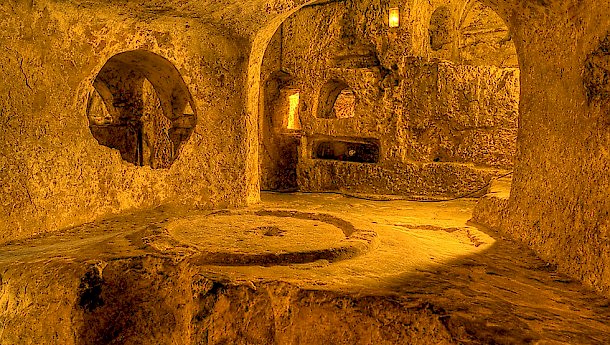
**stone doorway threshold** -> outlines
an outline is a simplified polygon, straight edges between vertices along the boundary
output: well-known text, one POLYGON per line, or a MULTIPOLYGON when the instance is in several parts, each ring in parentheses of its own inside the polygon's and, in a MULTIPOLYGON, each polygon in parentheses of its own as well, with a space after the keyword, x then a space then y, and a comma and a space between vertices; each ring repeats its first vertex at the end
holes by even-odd
POLYGON ((0 344, 450 344, 605 344, 610 337, 610 301, 555 271, 555 267, 540 260, 529 249, 469 222, 477 199, 432 203, 399 200, 381 201, 363 200, 330 194, 284 194, 264 193, 262 203, 248 208, 216 211, 191 209, 171 205, 121 215, 47 235, 3 245, 0 249, 0 344))

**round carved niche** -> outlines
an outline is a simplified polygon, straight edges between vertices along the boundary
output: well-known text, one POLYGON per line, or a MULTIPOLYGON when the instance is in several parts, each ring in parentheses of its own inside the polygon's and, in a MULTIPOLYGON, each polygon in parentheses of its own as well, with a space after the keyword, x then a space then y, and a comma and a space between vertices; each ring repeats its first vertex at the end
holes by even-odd
POLYGON ((95 90, 90 96, 87 111, 90 130, 99 144, 118 150, 124 160, 138 166, 149 166, 153 168, 169 168, 178 156, 182 145, 188 140, 196 124, 196 115, 190 92, 177 69, 165 58, 145 50, 136 50, 118 54, 109 59, 99 72, 93 83, 95 90))

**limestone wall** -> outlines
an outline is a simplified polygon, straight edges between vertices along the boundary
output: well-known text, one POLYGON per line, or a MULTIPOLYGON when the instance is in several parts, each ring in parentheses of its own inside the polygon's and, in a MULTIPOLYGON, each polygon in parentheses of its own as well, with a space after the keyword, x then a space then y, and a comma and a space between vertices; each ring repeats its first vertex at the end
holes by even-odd
MULTIPOLYGON (((246 165, 257 166, 257 123, 251 120, 257 109, 257 75, 249 74, 248 89, 244 91, 246 68, 255 72, 270 29, 278 26, 266 17, 279 18, 294 9, 301 1, 168 1, 166 7, 142 6, 145 1, 130 1, 128 7, 108 6, 108 1, 89 1, 74 5, 75 1, 33 2, 8 0, 0 4, 0 156, 0 242, 91 220, 104 214, 175 201, 201 205, 237 205, 256 195, 257 169, 246 169, 246 165), (95 75, 114 54, 142 48, 166 58, 178 69, 193 97, 198 124, 179 157, 168 170, 137 167, 123 161, 117 151, 99 145, 90 132, 85 109, 95 75), (233 32, 255 37, 253 47, 233 32), (224 21, 226 27, 204 24, 224 21)), ((606 292, 610 291, 610 245, 608 239, 610 199, 609 149, 610 145, 607 52, 604 40, 610 30, 610 3, 593 0, 547 0, 543 1, 483 0, 506 21, 510 31, 491 31, 496 39, 482 60, 475 53, 487 45, 471 41, 469 50, 446 44, 433 51, 427 38, 430 20, 436 9, 451 2, 440 0, 416 0, 403 3, 401 29, 391 31, 385 28, 385 2, 364 0, 327 5, 330 16, 319 16, 297 35, 310 45, 296 50, 293 61, 314 61, 305 88, 318 90, 311 82, 321 80, 350 63, 358 63, 374 83, 361 86, 373 95, 385 95, 375 109, 387 108, 400 115, 379 127, 379 132, 405 130, 407 115, 402 102, 395 103, 385 88, 399 87, 406 72, 418 73, 446 66, 442 64, 405 64, 405 57, 439 58, 454 62, 478 65, 493 58, 501 68, 516 66, 516 60, 505 48, 502 39, 511 37, 517 48, 521 86, 518 139, 514 179, 503 231, 526 242, 545 258, 558 264, 560 269, 606 292), (327 56, 320 59, 303 53, 314 47, 327 56), (332 52, 337 70, 323 68, 332 52), (341 45, 330 50, 330 38, 340 38, 341 45), (319 28, 319 37, 310 38, 314 28, 319 28)), ((313 131, 318 120, 308 122, 306 113, 315 105, 305 100, 303 129, 313 131)), ((487 159, 455 148, 448 157, 487 159)), ((376 122, 368 120, 357 128, 376 129, 376 122)), ((408 157, 410 153, 397 150, 388 157, 408 157)), ((287 63, 283 66, 291 73, 304 73, 287 63)), ((465 13, 463 7, 452 7, 449 13, 465 13)), ((476 26, 468 24, 463 32, 475 32, 476 26)), ((434 157, 425 151, 418 157, 434 157)), ((470 80, 479 80, 475 72, 470 80)), ((428 114, 437 114, 433 106, 428 114)))
POLYGON ((63 2, 37 2, 30 4, 10 1, 0 4, 0 181, 0 242, 93 220, 101 215, 170 202, 207 207, 244 204, 246 198, 244 132, 245 107, 242 93, 249 42, 220 29, 186 18, 173 17, 151 20, 139 20, 108 7, 102 12, 75 7, 63 2), (142 49, 159 55, 175 66, 190 92, 197 117, 194 131, 180 149, 179 156, 168 169, 158 169, 136 166, 123 160, 118 151, 98 144, 90 131, 86 108, 90 97, 94 92, 93 81, 107 60, 116 54, 137 49, 142 49))
POLYGON ((526 242, 546 259, 558 264, 562 270, 595 287, 608 293, 610 289, 610 241, 607 234, 610 229, 610 101, 607 95, 610 74, 607 36, 610 31, 609 2, 588 0, 584 1, 548 1, 544 3, 528 3, 511 9, 510 23, 512 27, 521 65, 521 99, 517 158, 507 216, 501 227, 507 233, 526 242))
MULTIPOLYGON (((605 38, 610 30, 610 20, 607 16, 610 6, 607 2, 590 0, 583 1, 555 0, 528 2, 513 0, 483 0, 503 18, 510 30, 507 34, 516 45, 520 72, 521 93, 519 111, 519 124, 512 190, 507 209, 501 211, 499 228, 506 234, 524 241, 545 259, 557 264, 560 269, 606 293, 610 290, 610 251, 608 237, 610 202, 609 150, 610 144, 608 88, 607 47, 605 38)), ((379 37, 375 42, 381 46, 393 46, 398 38, 410 43, 404 51, 408 55, 452 60, 452 48, 431 51, 425 38, 428 33, 424 24, 428 22, 435 8, 447 2, 443 1, 414 0, 404 6, 408 14, 407 23, 421 23, 411 31, 379 37)), ((384 66, 392 66, 386 55, 377 55, 384 66)), ((513 57, 502 61, 513 61, 502 66, 515 68, 517 59, 513 57)), ((368 18, 375 18, 376 11, 370 11, 368 18)), ((328 29, 324 35, 332 35, 334 31, 328 29)), ((318 46, 323 47, 322 41, 315 41, 318 46)))

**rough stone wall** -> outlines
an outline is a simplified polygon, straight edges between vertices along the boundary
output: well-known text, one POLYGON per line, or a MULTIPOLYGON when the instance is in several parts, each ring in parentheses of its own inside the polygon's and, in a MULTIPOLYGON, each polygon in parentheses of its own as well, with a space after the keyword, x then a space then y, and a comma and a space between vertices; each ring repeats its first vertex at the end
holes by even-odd
MULTIPOLYGON (((463 11, 461 25, 470 29, 460 29, 447 53, 429 56, 413 45, 414 25, 424 25, 410 17, 410 7, 401 7, 401 28, 388 29, 386 21, 387 4, 379 1, 346 1, 304 8, 285 21, 268 48, 263 66, 263 80, 272 80, 275 72, 282 71, 283 79, 272 86, 301 90, 300 116, 303 129, 299 150, 298 183, 301 190, 347 189, 364 192, 411 194, 417 191, 422 194, 457 195, 483 186, 492 174, 481 170, 476 178, 477 170, 462 164, 473 164, 479 168, 510 169, 516 148, 516 140, 519 88, 519 74, 517 69, 510 67, 516 55, 513 44, 508 42, 502 49, 492 47, 507 30, 497 15, 485 24, 474 13, 485 16, 493 12, 479 4, 474 9, 462 10, 460 1, 444 3, 456 12, 463 11), (312 156, 318 138, 335 139, 377 139, 382 147, 378 165, 314 160, 312 156), (354 116, 331 119, 321 116, 327 82, 334 80, 354 91, 356 100, 354 116), (459 50, 459 37, 478 38, 479 45, 467 44, 459 50), (434 171, 450 172, 445 181, 434 175, 434 171), (375 176, 385 176, 373 189, 375 176), (323 178, 328 175, 336 180, 331 184, 323 178), (436 163, 445 165, 441 167, 422 166, 436 163), (476 65, 463 65, 462 60, 476 65), (460 179, 469 183, 453 183, 460 179), (452 187, 441 188, 443 182, 452 187), (415 175, 405 175, 406 171, 415 175)), ((261 152, 263 182, 286 173, 269 158, 277 155, 279 141, 276 137, 275 141, 263 141, 261 152)), ((266 119, 278 106, 278 94, 264 98, 266 119)), ((271 127, 262 127, 262 133, 268 132, 271 127)))
POLYGON ((145 258, 120 259, 109 262, 98 260, 82 263, 47 262, 44 268, 55 280, 26 264, 15 265, 3 272, 5 283, 0 286, 0 302, 9 307, 0 311, 0 317, 4 322, 0 336, 4 344, 49 344, 58 343, 71 345, 132 343, 168 344, 394 344, 406 341, 411 344, 455 344, 454 338, 467 336, 459 327, 448 327, 444 310, 425 302, 379 296, 357 296, 328 291, 307 290, 287 283, 275 282, 233 282, 223 278, 224 282, 213 281, 201 275, 197 268, 182 262, 177 264, 166 258, 145 258), (40 321, 40 315, 50 315, 53 322, 40 321), (23 322, 24 318, 40 322, 23 322))
POLYGON ((244 204, 246 197, 244 132, 245 110, 242 94, 249 41, 231 35, 228 31, 183 18, 173 17, 144 21, 124 16, 109 7, 104 11, 97 12, 63 3, 7 1, 0 6, 0 105, 0 242, 93 220, 101 215, 168 202, 186 203, 210 207, 244 204), (99 145, 90 132, 86 112, 88 99, 93 90, 92 82, 104 63, 115 54, 136 49, 148 50, 169 60, 180 72, 192 95, 198 118, 194 132, 181 150, 180 156, 169 169, 153 169, 135 166, 122 160, 118 151, 99 145))
POLYGON ((482 167, 511 168, 516 148, 516 142, 518 111, 519 70, 502 68, 459 65, 444 62, 438 63, 427 63, 418 59, 406 65, 404 93, 405 107, 403 111, 407 130, 405 144, 399 142, 396 148, 406 160, 472 163, 482 167))
MULTIPOLYGON (((243 77, 243 43, 237 38, 219 38, 234 33, 225 27, 216 30, 184 19, 201 15, 210 23, 227 17, 228 25, 255 36, 248 70, 256 72, 270 32, 287 13, 303 2, 267 1, 210 1, 188 2, 167 1, 166 6, 140 6, 146 1, 129 1, 127 11, 146 10, 146 15, 122 18, 109 13, 78 10, 65 0, 56 5, 9 0, 0 5, 1 66, 0 73, 0 223, 2 240, 89 220, 101 214, 168 201, 192 198, 195 202, 217 204, 238 203, 241 187, 240 164, 257 167, 256 121, 249 115, 246 129, 248 142, 245 149, 237 144, 245 122, 237 115, 244 111, 240 88, 235 83, 243 77), (194 97, 200 123, 181 156, 169 171, 152 171, 123 164, 117 153, 97 145, 87 129, 84 106, 92 79, 108 58, 119 52, 143 47, 170 59, 182 73, 194 97), (171 13, 170 20, 159 20, 159 13, 171 13), (229 158, 248 154, 250 161, 229 158), (278 20, 261 20, 260 12, 278 20)), ((547 258, 558 262, 561 269, 607 292, 610 284, 608 244, 609 200, 608 148, 610 144, 607 100, 587 97, 587 58, 605 52, 600 47, 610 28, 608 2, 589 0, 543 1, 483 0, 506 19, 518 49, 522 81, 517 163, 504 231, 524 240, 547 258)), ((426 44, 426 24, 436 6, 447 3, 440 0, 418 0, 405 4, 406 22, 420 23, 411 31, 403 30, 384 36, 371 31, 375 47, 396 47, 399 39, 412 44, 400 54, 381 54, 377 57, 383 66, 398 65, 398 58, 407 55, 434 57, 426 44)), ((247 112, 256 115, 259 73, 249 73, 247 112)), ((248 198, 256 199, 257 168, 246 169, 248 198)), ((600 70, 595 78, 604 90, 606 71, 600 70)), ((365 16, 376 19, 379 7, 373 7, 365 16)), ((85 9, 96 1, 81 2, 85 9)), ((366 7, 369 1, 356 2, 366 7)))
POLYGON ((561 269, 603 291, 610 293, 610 242, 608 238, 610 227, 610 153, 610 101, 604 91, 608 89, 608 45, 604 43, 610 30, 609 3, 591 0, 581 1, 560 1, 526 2, 512 8, 505 6, 505 12, 513 13, 509 16, 521 65, 521 106, 517 156, 508 212, 501 227, 505 232, 526 242, 545 258, 558 264, 561 269))

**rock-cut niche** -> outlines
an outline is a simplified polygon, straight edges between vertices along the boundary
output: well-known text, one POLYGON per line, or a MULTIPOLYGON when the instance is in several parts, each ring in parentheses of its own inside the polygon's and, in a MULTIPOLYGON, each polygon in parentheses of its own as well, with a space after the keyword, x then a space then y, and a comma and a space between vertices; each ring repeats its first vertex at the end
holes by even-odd
POLYGON ((88 107, 89 125, 91 132, 99 144, 118 150, 124 160, 138 166, 149 166, 153 168, 169 168, 178 156, 181 147, 189 138, 196 124, 196 116, 190 93, 179 72, 167 59, 147 51, 137 50, 118 54, 109 59, 100 71, 94 81, 95 90, 90 97, 88 107))
POLYGON ((331 119, 338 119, 355 117, 355 109, 356 99, 354 91, 343 81, 333 79, 328 81, 321 89, 320 93, 318 109, 318 118, 331 119))

